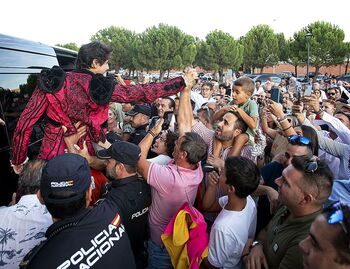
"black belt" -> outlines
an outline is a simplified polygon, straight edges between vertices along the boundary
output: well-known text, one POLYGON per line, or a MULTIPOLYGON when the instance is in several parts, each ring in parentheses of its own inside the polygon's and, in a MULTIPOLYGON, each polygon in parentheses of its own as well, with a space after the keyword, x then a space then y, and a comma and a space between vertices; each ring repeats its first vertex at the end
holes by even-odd
POLYGON ((47 116, 46 118, 46 122, 47 122, 54 126, 55 127, 61 127, 62 125, 62 123, 56 121, 47 116))

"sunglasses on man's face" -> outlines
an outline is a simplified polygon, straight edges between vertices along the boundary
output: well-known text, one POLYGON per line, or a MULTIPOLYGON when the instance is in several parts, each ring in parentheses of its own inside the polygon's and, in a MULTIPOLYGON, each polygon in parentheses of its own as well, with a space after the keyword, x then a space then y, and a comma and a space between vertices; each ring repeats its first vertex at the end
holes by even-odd
POLYGON ((332 93, 327 93, 327 95, 333 96, 337 94, 334 92, 330 92, 332 93))

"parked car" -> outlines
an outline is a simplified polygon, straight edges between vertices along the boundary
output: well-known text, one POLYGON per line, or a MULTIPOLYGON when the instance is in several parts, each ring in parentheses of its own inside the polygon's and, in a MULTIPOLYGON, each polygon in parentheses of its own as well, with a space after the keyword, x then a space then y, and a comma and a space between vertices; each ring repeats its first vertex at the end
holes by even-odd
MULTIPOLYGON (((350 75, 343 75, 338 77, 337 76, 337 81, 341 81, 345 82, 350 83, 350 75)), ((345 85, 342 85, 349 91, 350 91, 350 87, 349 87, 345 85)))
POLYGON ((288 79, 293 76, 293 72, 288 71, 284 71, 280 73, 281 78, 286 79, 288 79))
POLYGON ((203 75, 200 79, 204 81, 210 81, 214 78, 210 75, 212 74, 206 73, 208 74, 203 75))
POLYGON ((305 82, 306 80, 306 79, 305 75, 298 75, 297 77, 297 81, 301 82, 305 82))
POLYGON ((313 78, 317 75, 316 74, 315 72, 310 72, 308 73, 309 75, 308 74, 309 78, 313 78))
POLYGON ((337 76, 337 81, 343 81, 344 83, 344 81, 348 83, 350 83, 350 75, 343 75, 338 77, 337 76))
POLYGON ((260 80, 262 85, 264 85, 267 81, 270 78, 273 83, 278 84, 281 82, 282 78, 277 74, 272 74, 266 73, 264 74, 251 74, 246 76, 250 77, 255 83, 255 81, 260 80))
POLYGON ((319 74, 316 79, 317 82, 321 82, 320 81, 325 79, 325 77, 326 76, 322 75, 319 74))
MULTIPOLYGON (((7 205, 12 194, 16 189, 17 177, 12 171, 9 163, 12 137, 18 119, 36 86, 37 76, 43 68, 50 68, 55 65, 61 66, 64 70, 69 71, 74 68, 77 52, 63 48, 50 46, 6 35, 0 34, 0 117, 5 120, 6 125, 0 127, 0 168, 1 172, 0 183, 2 187, 0 189, 0 205, 7 205)), ((42 133, 44 122, 42 121, 35 125, 31 137, 31 144, 28 149, 28 156, 33 157, 40 148, 42 133)))
POLYGON ((250 78, 253 79, 256 77, 257 77, 257 75, 251 74, 246 74, 244 75, 250 78))

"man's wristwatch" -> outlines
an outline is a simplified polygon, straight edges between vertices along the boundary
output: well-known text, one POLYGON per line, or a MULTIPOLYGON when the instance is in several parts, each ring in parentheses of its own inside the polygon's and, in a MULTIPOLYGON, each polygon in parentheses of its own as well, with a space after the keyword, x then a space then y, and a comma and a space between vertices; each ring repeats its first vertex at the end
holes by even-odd
POLYGON ((283 121, 287 119, 287 115, 283 115, 282 117, 277 117, 277 121, 279 122, 283 121))
POLYGON ((258 241, 253 241, 253 242, 249 248, 250 250, 256 246, 262 244, 258 241))

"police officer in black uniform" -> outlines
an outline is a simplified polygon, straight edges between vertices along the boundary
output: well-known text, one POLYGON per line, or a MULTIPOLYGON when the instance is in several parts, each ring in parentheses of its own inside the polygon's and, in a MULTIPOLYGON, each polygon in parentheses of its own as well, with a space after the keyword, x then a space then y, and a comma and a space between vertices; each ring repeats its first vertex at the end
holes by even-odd
POLYGON ((137 172, 137 163, 141 153, 139 146, 125 141, 116 141, 107 149, 96 152, 97 157, 107 161, 106 168, 106 174, 111 181, 108 185, 105 196, 108 200, 110 196, 109 190, 111 187, 116 195, 113 194, 113 199, 118 205, 120 209, 120 213, 125 221, 125 227, 130 239, 131 244, 135 257, 136 263, 138 268, 145 268, 147 259, 146 249, 144 244, 147 240, 148 213, 151 202, 151 191, 149 186, 143 179, 138 177, 137 172))
POLYGON ((27 254, 21 263, 19 268, 123 268, 136 268, 134 258, 119 206, 119 191, 112 186, 108 196, 94 208, 90 209, 88 206, 91 200, 92 182, 90 170, 87 160, 77 154, 67 153, 55 157, 48 161, 43 170, 40 189, 38 196, 39 200, 45 204, 52 217, 54 222, 48 229, 45 235, 47 239, 40 244, 27 254))
POLYGON ((136 145, 138 145, 145 136, 146 136, 150 118, 151 114, 151 109, 149 105, 143 104, 136 104, 133 109, 127 112, 126 115, 132 117, 131 122, 131 126, 136 129, 135 130, 131 135, 129 141, 130 142, 136 145))

